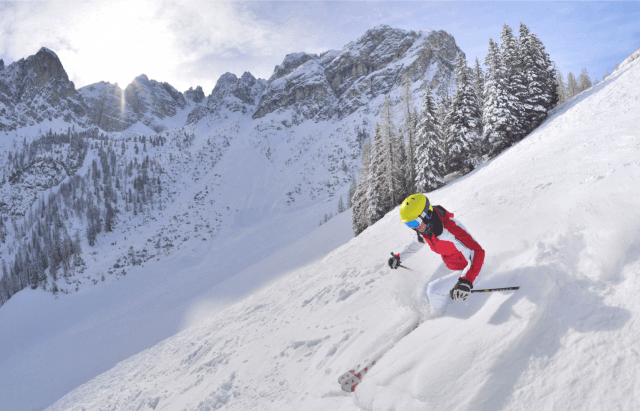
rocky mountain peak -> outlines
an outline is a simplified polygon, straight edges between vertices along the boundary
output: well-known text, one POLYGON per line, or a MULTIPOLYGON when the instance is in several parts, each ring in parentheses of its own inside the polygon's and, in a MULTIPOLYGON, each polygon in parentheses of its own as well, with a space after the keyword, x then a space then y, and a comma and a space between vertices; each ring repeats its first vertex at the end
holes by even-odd
POLYGON ((82 126, 89 126, 86 114, 87 108, 81 95, 77 92, 73 83, 69 79, 58 56, 51 50, 43 47, 34 55, 10 64, 0 72, 0 102, 4 104, 0 115, 0 130, 13 130, 17 128, 40 123, 48 119, 61 118, 70 123, 74 122, 82 126))
POLYGON ((212 92, 212 96, 214 94, 220 95, 227 91, 232 90, 237 85, 238 81, 238 77, 233 73, 227 72, 222 75, 218 80, 212 92))
POLYGON ((145 84, 149 84, 149 78, 144 74, 138 75, 140 76, 135 77, 132 83, 145 84))
POLYGON ((184 93, 185 98, 192 101, 196 103, 200 103, 204 100, 205 96, 205 95, 201 86, 197 86, 195 90, 191 87, 186 91, 184 93))
POLYGON ((237 111, 248 112, 250 106, 255 106, 263 92, 266 85, 266 81, 256 79, 251 73, 246 72, 239 78, 233 73, 227 72, 219 78, 208 100, 207 105, 210 109, 215 110, 223 106, 233 111, 237 111))
POLYGON ((455 76, 454 69, 455 58, 460 51, 452 37, 446 33, 429 31, 418 32, 392 28, 387 25, 379 25, 365 32, 360 38, 347 44, 339 51, 331 50, 321 54, 295 53, 287 55, 281 64, 276 66, 253 118, 262 117, 272 112, 281 112, 289 108, 308 119, 326 119, 336 115, 340 118, 350 114, 396 88, 406 79, 419 83, 414 89, 435 88, 434 94, 441 96, 449 93, 455 76))
MULTIPOLYGON (((35 75, 32 80, 36 86, 41 87, 51 79, 55 79, 64 83, 69 83, 68 77, 58 56, 48 48, 42 47, 34 56, 27 59, 30 68, 35 75)), ((74 86, 72 82, 70 86, 74 86)))
POLYGON ((273 75, 269 78, 269 82, 274 81, 287 75, 303 64, 312 59, 316 59, 319 57, 315 54, 303 53, 294 53, 286 55, 281 65, 277 65, 274 69, 273 75))

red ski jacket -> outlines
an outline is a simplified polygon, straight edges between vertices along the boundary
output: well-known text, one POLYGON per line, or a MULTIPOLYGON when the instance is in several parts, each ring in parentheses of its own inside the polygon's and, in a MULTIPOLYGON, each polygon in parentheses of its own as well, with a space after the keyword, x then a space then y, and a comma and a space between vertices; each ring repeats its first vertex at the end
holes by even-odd
POLYGON ((433 206, 434 211, 437 212, 443 225, 443 229, 441 234, 437 236, 433 234, 427 235, 420 233, 418 234, 431 249, 433 251, 441 256, 443 261, 448 268, 455 271, 464 270, 470 264, 471 264, 466 273, 461 277, 473 282, 480 272, 484 261, 485 252, 482 248, 473 238, 462 224, 453 218, 454 214, 449 212, 440 206, 433 206))

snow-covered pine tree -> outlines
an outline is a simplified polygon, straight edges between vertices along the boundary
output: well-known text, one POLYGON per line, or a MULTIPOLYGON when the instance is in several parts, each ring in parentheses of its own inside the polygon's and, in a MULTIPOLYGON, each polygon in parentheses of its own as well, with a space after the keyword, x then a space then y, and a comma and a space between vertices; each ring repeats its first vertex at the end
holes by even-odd
POLYGON ((363 145, 362 152, 362 167, 359 169, 360 179, 357 183, 354 193, 351 199, 352 205, 352 211, 351 218, 352 228, 356 237, 358 235, 368 227, 368 222, 369 220, 367 215, 368 209, 368 201, 367 196, 369 188, 369 178, 371 159, 371 144, 370 140, 366 140, 363 145))
POLYGON ((542 115, 545 111, 540 101, 543 92, 542 73, 538 66, 538 57, 532 43, 528 27, 521 22, 519 28, 519 53, 521 65, 522 80, 526 91, 525 95, 521 98, 523 110, 523 124, 526 133, 530 132, 535 126, 536 120, 538 116, 542 115))
POLYGON ((464 53, 459 53, 456 63, 456 90, 447 119, 449 126, 447 134, 447 139, 449 146, 449 160, 447 166, 447 173, 459 171, 467 172, 479 165, 479 159, 482 155, 481 132, 481 115, 473 85, 470 71, 466 64, 466 58, 464 53))
POLYGON ((525 133, 529 133, 547 118, 547 112, 557 104, 559 98, 555 68, 546 52, 542 43, 535 34, 531 33, 525 25, 521 23, 519 28, 520 34, 520 57, 522 64, 523 79, 526 90, 526 96, 523 101, 525 133))
POLYGON ((352 174, 352 178, 347 197, 346 208, 348 209, 352 207, 353 201, 353 197, 357 188, 357 183, 356 179, 355 174, 352 174))
POLYGON ((388 208, 388 200, 390 191, 387 185, 389 181, 386 167, 389 162, 385 143, 380 125, 376 123, 371 152, 371 159, 369 167, 368 188, 366 197, 368 202, 367 209, 368 226, 372 225, 384 216, 388 208))
POLYGON ((578 88, 580 92, 584 91, 592 87, 592 82, 590 78, 586 68, 583 68, 580 75, 579 74, 578 83, 578 88))
POLYGON ((448 95, 444 95, 436 104, 436 117, 438 124, 438 132, 441 137, 441 139, 444 138, 445 131, 448 129, 446 121, 446 118, 451 106, 451 100, 448 95))
POLYGON ((413 95, 410 88, 410 82, 407 78, 403 85, 403 90, 401 98, 402 103, 403 125, 404 136, 406 140, 406 168, 405 191, 401 198, 403 198, 415 192, 415 165, 414 161, 415 157, 415 142, 416 120, 414 112, 415 108, 413 105, 413 95))
POLYGON ((344 203, 343 198, 344 197, 340 196, 339 201, 337 206, 338 210, 338 213, 341 213, 345 211, 345 207, 344 203))
POLYGON ((416 176, 415 186, 417 192, 430 192, 444 185, 444 165, 441 160, 443 156, 442 145, 442 141, 439 129, 438 121, 436 117, 435 106, 430 88, 428 86, 424 94, 424 99, 416 132, 415 174, 416 176))
POLYGON ((547 95, 549 96, 549 100, 545 101, 545 107, 547 112, 557 106, 559 100, 558 87, 556 81, 555 65, 546 51, 544 46, 535 34, 532 34, 533 41, 537 46, 541 58, 544 62, 542 67, 546 69, 546 74, 544 83, 547 95))
POLYGON ((514 35, 512 29, 504 23, 501 35, 501 54, 503 65, 505 70, 504 74, 506 82, 505 84, 507 92, 510 97, 508 106, 507 106, 516 120, 512 127, 512 134, 513 142, 520 140, 526 135, 525 117, 523 104, 527 97, 528 92, 524 83, 521 59, 518 41, 514 35))
POLYGON ((577 95, 579 91, 579 87, 576 79, 573 73, 569 72, 567 76, 567 99, 570 99, 577 95))
POLYGON ((566 86, 563 75, 562 74, 558 68, 554 65, 554 69, 556 74, 555 81, 556 79, 556 85, 558 97, 558 102, 559 104, 563 103, 568 100, 567 99, 567 91, 566 86))
POLYGON ((481 114, 483 110, 484 96, 484 73, 479 62, 478 58, 476 56, 474 67, 472 70, 472 83, 480 113, 480 133, 482 136, 483 130, 483 126, 481 114))
MULTIPOLYGON (((379 170, 379 174, 387 179, 384 185, 388 193, 380 192, 383 207, 386 212, 397 205, 402 201, 405 188, 404 166, 406 158, 406 152, 402 137, 396 130, 394 122, 394 114, 390 96, 386 95, 384 102, 381 109, 381 130, 384 146, 381 152, 380 162, 376 166, 379 170)), ((374 139, 374 153, 377 148, 375 148, 375 136, 374 139)))
POLYGON ((484 132, 484 137, 489 149, 489 155, 493 157, 512 145, 516 140, 519 130, 517 126, 518 120, 509 108, 514 104, 515 96, 510 94, 507 87, 505 71, 498 45, 490 38, 488 52, 485 58, 485 63, 488 67, 484 92, 485 98, 483 114, 484 132))

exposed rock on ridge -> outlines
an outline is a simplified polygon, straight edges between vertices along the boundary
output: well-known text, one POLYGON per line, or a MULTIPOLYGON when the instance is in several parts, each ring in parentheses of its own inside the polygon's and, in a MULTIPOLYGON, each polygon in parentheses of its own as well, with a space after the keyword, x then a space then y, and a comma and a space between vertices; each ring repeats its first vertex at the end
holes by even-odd
MULTIPOLYGON (((161 131, 167 128, 162 120, 173 117, 180 111, 188 107, 189 103, 185 98, 183 94, 167 83, 161 83, 154 80, 149 80, 147 76, 143 74, 134 79, 124 90, 115 85, 109 83, 101 82, 84 87, 79 90, 84 97, 89 109, 89 114, 93 122, 105 131, 122 131, 139 121, 157 132, 161 131)), ((197 99, 197 89, 190 94, 197 99)))
POLYGON ((200 103, 205 99, 205 95, 201 86, 197 86, 195 90, 191 87, 185 92, 184 93, 184 97, 189 100, 194 102, 195 103, 200 103))
POLYGON ((2 69, 0 73, 0 131, 14 130, 18 128, 36 124, 48 119, 63 118, 65 122, 73 123, 83 126, 89 126, 90 122, 87 116, 87 108, 81 95, 77 92, 73 83, 69 79, 57 55, 52 51, 43 47, 35 55, 15 62, 6 67, 2 64, 2 69))
POLYGON ((246 113, 254 108, 257 104, 266 87, 267 80, 257 79, 250 73, 246 72, 239 78, 234 74, 227 72, 219 78, 207 102, 207 107, 214 111, 219 109, 225 107, 234 112, 239 111, 246 113))
POLYGON ((326 119, 336 115, 341 118, 352 113, 372 100, 398 87, 405 78, 422 83, 419 88, 431 87, 438 96, 446 95, 453 86, 455 58, 460 51, 452 36, 443 31, 432 31, 418 32, 396 29, 383 25, 367 31, 361 38, 344 46, 341 51, 331 51, 318 55, 303 53, 290 54, 274 70, 265 92, 253 117, 257 118, 292 107, 301 112, 305 118, 326 119))
POLYGON ((94 124, 104 131, 122 131, 134 124, 137 120, 132 111, 126 105, 124 97, 124 90, 116 84, 111 84, 107 82, 100 82, 79 89, 88 107, 88 114, 94 124))
POLYGON ((255 119, 271 113, 289 112, 295 122, 301 118, 320 120, 335 118, 340 119, 358 110, 377 110, 379 103, 378 98, 398 88, 405 79, 410 79, 414 92, 430 87, 438 97, 449 93, 455 88, 454 62, 460 51, 452 36, 442 31, 428 31, 418 32, 396 29, 383 25, 369 30, 357 40, 349 43, 340 50, 331 50, 321 54, 295 53, 287 55, 268 80, 257 79, 247 71, 239 78, 230 72, 221 76, 210 96, 206 99, 201 87, 181 93, 169 84, 151 80, 143 73, 124 89, 106 82, 97 83, 75 90, 55 53, 43 48, 35 55, 5 67, 4 63, 0 64, 0 130, 10 130, 39 123, 49 118, 60 118, 87 127, 94 124, 104 131, 123 131, 139 121, 157 132, 170 127, 193 123, 210 114, 225 109, 250 115, 255 119))

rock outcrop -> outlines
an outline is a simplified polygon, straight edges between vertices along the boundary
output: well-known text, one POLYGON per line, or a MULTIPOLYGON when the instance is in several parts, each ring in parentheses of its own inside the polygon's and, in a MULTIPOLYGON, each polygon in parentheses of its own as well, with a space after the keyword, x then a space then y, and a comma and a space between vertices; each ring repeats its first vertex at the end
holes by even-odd
POLYGON ((40 123, 44 121, 62 118, 66 122, 88 127, 91 123, 87 115, 87 107, 82 97, 75 88, 74 83, 70 81, 57 55, 52 51, 43 47, 34 55, 15 62, 5 67, 3 61, 0 71, 0 131, 6 131, 40 123))
POLYGON ((153 80, 149 80, 147 76, 143 74, 134 79, 124 90, 117 86, 102 82, 83 87, 79 90, 86 102, 91 120, 104 131, 122 131, 139 121, 157 132, 162 131, 168 127, 162 120, 174 117, 180 111, 188 108, 190 104, 185 98, 183 94, 167 83, 163 83, 153 80))
POLYGON ((345 45, 341 51, 332 50, 319 55, 304 53, 289 54, 280 65, 276 66, 253 117, 260 118, 267 114, 292 108, 308 119, 342 118, 369 104, 379 96, 386 94, 398 87, 406 80, 419 84, 417 88, 422 91, 429 86, 436 95, 442 96, 449 93, 455 86, 454 62, 460 50, 452 36, 442 31, 430 31, 418 32, 396 29, 383 25, 368 31, 356 41, 345 45))
POLYGON ((262 79, 256 79, 251 73, 246 72, 239 78, 234 74, 227 72, 220 77, 207 101, 207 107, 214 112, 224 107, 233 112, 241 111, 242 113, 253 112, 266 87, 267 81, 262 79))
POLYGON ((208 99, 200 86, 182 93, 169 84, 151 80, 144 74, 137 77, 124 90, 116 84, 101 82, 84 87, 77 91, 68 77, 55 53, 43 47, 36 55, 5 66, 0 59, 0 130, 10 130, 39 123, 45 120, 62 117, 65 121, 87 127, 95 124, 104 131, 122 131, 139 122, 158 132, 168 128, 196 122, 202 118, 225 109, 250 115, 255 119, 274 113, 288 113, 294 122, 304 119, 322 120, 343 118, 359 110, 378 110, 379 97, 395 91, 406 81, 410 81, 414 92, 420 94, 429 86, 437 97, 449 94, 455 89, 454 61, 460 51, 452 36, 442 31, 427 31, 419 32, 396 29, 383 25, 369 30, 357 40, 349 43, 340 50, 331 50, 320 54, 296 53, 287 55, 281 64, 276 66, 269 80, 257 79, 247 71, 239 78, 233 73, 222 74, 208 99))
POLYGON ((111 84, 107 82, 100 82, 79 89, 88 107, 88 114, 92 122, 104 131, 121 131, 126 129, 138 121, 131 109, 126 104, 124 90, 116 84, 111 84))
POLYGON ((197 86, 195 90, 192 87, 184 93, 184 97, 188 100, 189 100, 197 104, 202 102, 205 98, 205 95, 201 86, 197 86))

